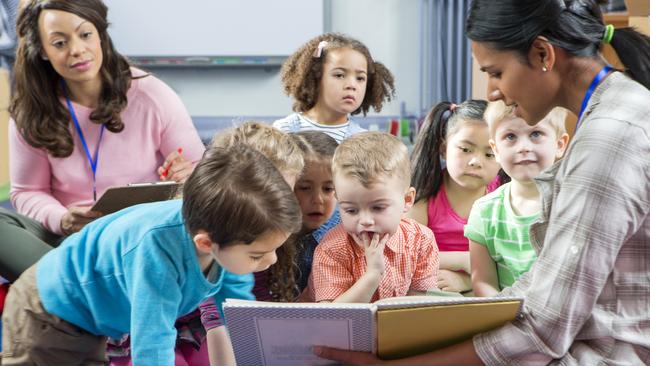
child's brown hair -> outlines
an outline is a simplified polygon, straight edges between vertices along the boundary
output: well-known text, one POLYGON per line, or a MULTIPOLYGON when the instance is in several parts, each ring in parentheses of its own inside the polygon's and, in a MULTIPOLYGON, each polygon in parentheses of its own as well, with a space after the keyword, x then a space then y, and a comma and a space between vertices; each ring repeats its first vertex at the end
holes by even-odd
POLYGON ((221 247, 239 243, 250 244, 257 238, 267 232, 282 232, 295 233, 301 229, 301 211, 295 195, 280 173, 266 157, 254 148, 244 144, 235 144, 227 149, 209 147, 183 187, 183 215, 188 231, 193 235, 202 230, 207 232, 211 240, 221 247))
POLYGON ((289 57, 282 66, 281 77, 285 93, 294 99, 293 110, 297 112, 305 112, 314 107, 318 99, 321 79, 323 75, 323 66, 330 51, 344 48, 348 48, 363 54, 367 61, 368 67, 368 76, 365 97, 359 108, 350 114, 355 115, 361 113, 366 115, 371 106, 376 112, 380 111, 384 102, 391 100, 395 92, 393 75, 382 63, 374 61, 367 47, 360 41, 340 33, 325 33, 310 40, 289 57), (326 45, 318 52, 319 44, 324 41, 326 45))

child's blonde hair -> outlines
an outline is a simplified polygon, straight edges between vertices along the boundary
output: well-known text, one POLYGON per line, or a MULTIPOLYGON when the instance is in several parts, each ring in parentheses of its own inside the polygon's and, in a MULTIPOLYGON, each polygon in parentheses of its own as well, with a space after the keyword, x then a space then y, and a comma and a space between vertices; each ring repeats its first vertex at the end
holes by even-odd
POLYGON ((405 145, 393 135, 382 132, 364 132, 355 135, 343 141, 335 151, 332 164, 332 173, 335 178, 339 174, 357 178, 363 186, 367 188, 383 177, 397 177, 404 182, 405 187, 409 187, 410 175, 410 167, 408 151, 405 145))
POLYGON ((283 175, 299 176, 304 167, 304 160, 301 148, 291 136, 267 124, 254 121, 247 121, 241 125, 216 134, 210 144, 210 146, 215 147, 227 148, 238 143, 245 144, 254 148, 266 156, 283 175))
POLYGON ((371 107, 378 112, 382 109, 383 102, 391 100, 395 92, 393 75, 382 63, 374 61, 367 47, 359 41, 346 35, 338 33, 325 33, 310 40, 290 56, 282 66, 281 77, 285 93, 294 99, 293 111, 305 112, 314 107, 318 99, 321 79, 323 75, 323 66, 329 52, 339 49, 348 48, 363 54, 367 61, 368 75, 365 97, 359 108, 350 114, 354 115, 361 113, 366 114, 371 107))
MULTIPOLYGON (((488 125, 490 138, 494 139, 497 128, 504 121, 519 118, 514 113, 513 107, 506 105, 502 100, 489 103, 485 112, 484 117, 488 125)), ((538 123, 548 122, 554 129, 558 138, 566 133, 566 128, 565 123, 567 115, 567 110, 561 107, 555 107, 538 123)))

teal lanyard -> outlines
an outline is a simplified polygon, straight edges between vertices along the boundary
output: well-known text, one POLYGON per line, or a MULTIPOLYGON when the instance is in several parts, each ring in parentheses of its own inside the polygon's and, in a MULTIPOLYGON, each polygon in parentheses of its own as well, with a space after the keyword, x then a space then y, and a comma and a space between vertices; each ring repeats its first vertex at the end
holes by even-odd
POLYGON ((81 141, 92 170, 93 186, 93 199, 95 202, 97 198, 96 191, 96 174, 99 155, 99 149, 105 128, 105 125, 102 124, 99 137, 96 148, 94 154, 94 159, 91 155, 89 150, 88 145, 84 136, 73 106, 67 92, 65 81, 62 78, 61 83, 66 101, 71 117, 72 118, 81 141))
POLYGON ((578 120, 576 124, 575 130, 577 130, 584 112, 593 93, 597 87, 600 83, 613 68, 609 65, 605 65, 600 71, 594 78, 589 86, 582 103, 580 112, 578 116, 578 120))

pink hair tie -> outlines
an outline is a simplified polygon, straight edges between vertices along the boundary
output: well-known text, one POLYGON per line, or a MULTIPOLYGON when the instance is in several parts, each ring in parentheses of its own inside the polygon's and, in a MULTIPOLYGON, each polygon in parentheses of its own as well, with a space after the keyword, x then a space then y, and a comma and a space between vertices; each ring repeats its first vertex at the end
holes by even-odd
POLYGON ((458 107, 457 104, 451 103, 449 109, 452 113, 455 112, 456 108, 458 107))
POLYGON ((328 42, 326 41, 320 41, 313 55, 314 58, 320 58, 322 54, 323 49, 327 46, 328 42))

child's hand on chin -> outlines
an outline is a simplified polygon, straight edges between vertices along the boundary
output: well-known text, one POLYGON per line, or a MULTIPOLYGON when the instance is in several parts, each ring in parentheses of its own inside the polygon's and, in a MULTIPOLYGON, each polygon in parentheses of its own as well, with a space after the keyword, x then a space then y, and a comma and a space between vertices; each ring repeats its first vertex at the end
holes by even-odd
POLYGON ((385 245, 390 236, 388 233, 383 234, 368 232, 363 231, 360 235, 352 234, 352 236, 356 244, 363 248, 366 259, 367 266, 366 271, 369 272, 374 272, 380 275, 383 275, 385 271, 384 256, 384 251, 385 245))

